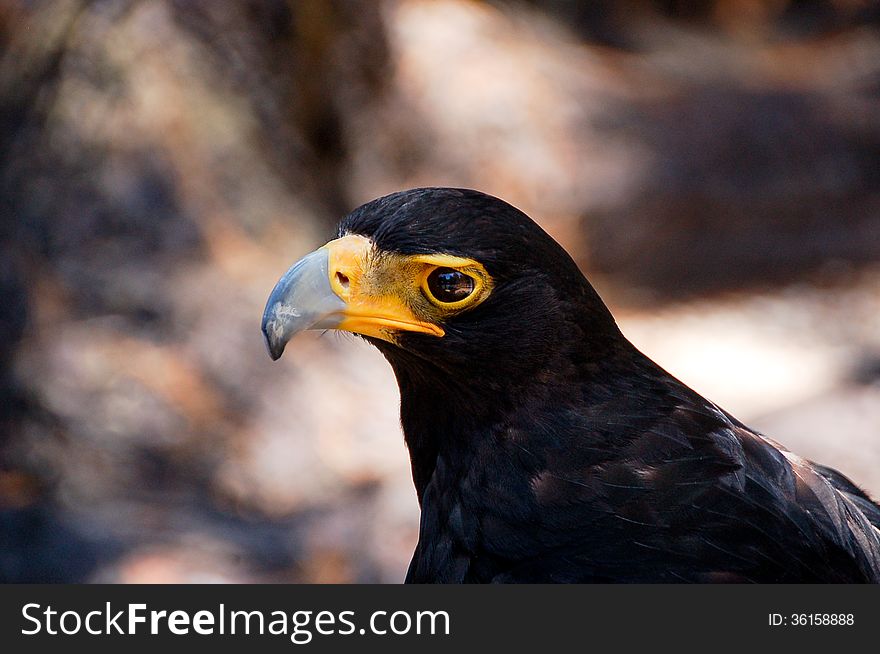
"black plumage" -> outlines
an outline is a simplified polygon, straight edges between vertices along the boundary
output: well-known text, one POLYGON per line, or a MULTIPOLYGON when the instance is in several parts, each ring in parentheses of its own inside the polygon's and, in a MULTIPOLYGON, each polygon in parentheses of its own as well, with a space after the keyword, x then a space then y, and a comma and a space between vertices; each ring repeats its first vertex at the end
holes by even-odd
POLYGON ((342 221, 339 234, 368 237, 377 251, 410 254, 444 253, 478 260, 495 280, 494 290, 485 301, 444 321, 444 338, 403 331, 394 342, 367 337, 387 358, 396 374, 401 396, 401 418, 422 513, 419 540, 406 580, 413 582, 880 582, 880 507, 840 473, 799 458, 749 428, 665 372, 624 338, 607 308, 564 249, 523 213, 498 199, 474 191, 454 189, 416 189, 381 198, 360 207, 342 221))

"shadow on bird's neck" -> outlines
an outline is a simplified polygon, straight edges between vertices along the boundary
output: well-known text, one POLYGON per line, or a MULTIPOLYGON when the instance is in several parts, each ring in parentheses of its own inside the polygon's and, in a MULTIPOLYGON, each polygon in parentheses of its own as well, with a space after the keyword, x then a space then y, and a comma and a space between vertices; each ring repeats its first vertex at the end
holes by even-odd
POLYGON ((634 349, 621 335, 612 345, 594 340, 587 343, 571 338, 556 344, 551 353, 541 364, 525 368, 487 361, 464 370, 439 366, 421 358, 384 347, 380 347, 394 370, 401 397, 401 422, 410 456, 414 483, 421 504, 425 489, 433 475, 439 458, 453 462, 464 475, 481 452, 494 451, 493 445, 512 431, 528 436, 530 424, 563 424, 567 419, 559 416, 589 402, 591 397, 607 397, 609 380, 628 375, 634 349), (601 393, 594 386, 602 383, 601 393))

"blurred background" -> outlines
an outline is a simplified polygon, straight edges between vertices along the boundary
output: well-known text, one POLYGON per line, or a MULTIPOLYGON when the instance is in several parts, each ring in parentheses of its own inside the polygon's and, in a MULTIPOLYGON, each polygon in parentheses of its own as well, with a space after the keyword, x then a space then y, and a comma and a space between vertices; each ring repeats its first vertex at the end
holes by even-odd
POLYGON ((668 370, 748 423, 797 452, 838 468, 874 494, 880 494, 880 6, 857 0, 636 0, 606 1, 330 0, 215 2, 208 0, 0 0, 0 580, 14 581, 203 582, 400 582, 417 536, 418 509, 397 416, 398 398, 392 373, 378 353, 355 338, 304 333, 277 364, 265 352, 258 323, 270 289, 292 261, 331 238, 336 221, 356 205, 395 190, 424 185, 469 186, 500 196, 529 213, 568 248, 614 311, 625 334, 668 370))

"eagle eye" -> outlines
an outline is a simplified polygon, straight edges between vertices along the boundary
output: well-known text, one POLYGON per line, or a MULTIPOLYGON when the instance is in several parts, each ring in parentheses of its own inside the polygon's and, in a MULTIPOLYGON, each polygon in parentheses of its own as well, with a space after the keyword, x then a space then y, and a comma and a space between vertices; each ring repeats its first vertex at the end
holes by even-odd
POLYGON ((429 274, 426 281, 427 290, 430 297, 440 303, 449 304, 463 301, 474 292, 476 285, 474 278, 456 269, 445 267, 438 267, 429 274))

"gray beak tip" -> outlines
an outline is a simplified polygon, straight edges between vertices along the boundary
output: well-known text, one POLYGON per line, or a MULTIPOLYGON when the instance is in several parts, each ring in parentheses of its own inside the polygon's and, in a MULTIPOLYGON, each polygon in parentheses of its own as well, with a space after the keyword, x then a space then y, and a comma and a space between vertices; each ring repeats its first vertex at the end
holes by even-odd
POLYGON ((261 326, 268 353, 273 361, 281 357, 288 341, 300 331, 316 328, 331 328, 339 324, 339 315, 346 305, 333 291, 330 285, 328 273, 328 251, 322 248, 299 260, 285 273, 272 290, 264 311, 261 326))
POLYGON ((279 318, 274 310, 270 310, 268 306, 262 321, 261 328, 265 345, 268 353, 272 360, 276 362, 282 355, 290 336, 286 332, 284 321, 279 318))
POLYGON ((264 342, 266 346, 268 354, 273 361, 277 361, 283 354, 285 347, 285 343, 281 342, 274 342, 264 331, 264 342))

